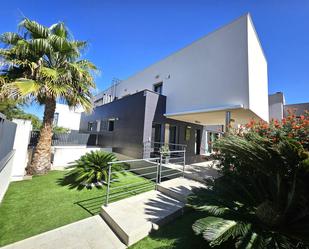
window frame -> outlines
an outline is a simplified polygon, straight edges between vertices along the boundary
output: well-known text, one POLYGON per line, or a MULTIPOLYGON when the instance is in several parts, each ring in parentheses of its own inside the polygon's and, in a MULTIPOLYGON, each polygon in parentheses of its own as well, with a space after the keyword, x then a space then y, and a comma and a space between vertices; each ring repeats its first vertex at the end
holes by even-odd
POLYGON ((161 95, 162 95, 163 89, 163 82, 161 82, 163 81, 159 82, 155 84, 153 84, 153 91, 161 95), (156 91, 156 87, 157 88, 160 87, 160 92, 156 91))
POLYGON ((113 132, 115 128, 115 120, 114 119, 110 119, 108 120, 107 131, 109 132, 113 132))

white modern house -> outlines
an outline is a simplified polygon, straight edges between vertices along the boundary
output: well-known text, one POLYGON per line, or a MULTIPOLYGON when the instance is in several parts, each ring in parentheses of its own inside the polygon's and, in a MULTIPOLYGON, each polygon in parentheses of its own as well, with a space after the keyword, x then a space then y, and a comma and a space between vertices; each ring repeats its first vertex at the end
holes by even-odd
POLYGON ((79 130, 80 121, 81 117, 81 113, 85 111, 82 107, 70 108, 65 104, 57 103, 54 118, 54 125, 57 126, 66 128, 72 130, 79 130))
MULTIPOLYGON (((131 147, 136 143, 154 142, 185 143, 188 147, 192 147, 192 154, 204 154, 208 151, 209 129, 213 132, 246 123, 253 117, 269 121, 268 88, 267 61, 250 15, 246 14, 196 41, 128 78, 119 82, 114 82, 111 87, 102 92, 95 97, 94 102, 96 107, 93 114, 82 116, 81 129, 100 136, 96 143, 105 145, 109 140, 112 147, 119 148, 120 144, 114 142, 122 139, 125 146, 131 147), (124 130, 140 140, 134 139, 124 141, 124 130), (142 129, 142 133, 138 134, 134 132, 133 127, 142 129), (142 105, 141 116, 136 115, 142 105), (188 129, 192 130, 192 136, 188 136, 188 129), (159 100, 164 97, 162 106, 159 100), (140 95, 140 100, 134 100, 140 95)), ((124 152, 127 150, 121 147, 120 151, 124 152)), ((131 137, 127 133, 125 137, 131 137)))

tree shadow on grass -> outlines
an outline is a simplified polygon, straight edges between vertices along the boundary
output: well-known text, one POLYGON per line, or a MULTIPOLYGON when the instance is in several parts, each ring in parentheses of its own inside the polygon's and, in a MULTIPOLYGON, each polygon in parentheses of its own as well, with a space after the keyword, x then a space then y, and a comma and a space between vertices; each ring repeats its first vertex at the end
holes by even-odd
MULTIPOLYGON (((192 228, 192 224, 199 219, 206 217, 208 214, 204 212, 198 211, 188 207, 185 207, 185 210, 183 214, 174 220, 169 222, 166 224, 160 224, 160 229, 151 233, 148 238, 152 240, 158 242, 153 243, 154 247, 150 247, 148 248, 163 249, 185 249, 189 248, 200 249, 209 249, 211 248, 208 243, 202 236, 196 236, 192 228), (154 244, 158 243, 158 245, 154 244)), ((173 205, 177 205, 167 200, 165 196, 161 196, 157 199, 151 199, 147 204, 148 208, 144 211, 152 217, 153 217, 155 224, 158 216, 159 217, 167 211, 164 209, 171 209, 173 205)), ((233 244, 234 243, 228 242, 222 244, 216 248, 225 249, 231 249, 235 248, 233 244)), ((142 243, 132 248, 143 248, 147 243, 147 239, 145 244, 142 243)))

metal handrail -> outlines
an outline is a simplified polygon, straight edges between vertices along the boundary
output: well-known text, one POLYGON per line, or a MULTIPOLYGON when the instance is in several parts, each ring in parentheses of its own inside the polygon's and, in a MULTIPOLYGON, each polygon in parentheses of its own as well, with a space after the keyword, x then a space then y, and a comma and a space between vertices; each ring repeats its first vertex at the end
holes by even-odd
POLYGON ((116 172, 112 172, 112 174, 125 172, 129 172, 139 170, 150 168, 157 167, 157 165, 152 166, 146 167, 133 169, 118 171, 116 172))
MULTIPOLYGON (((108 205, 111 193, 111 190, 114 190, 129 187, 141 185, 141 183, 131 183, 113 187, 111 185, 111 179, 111 175, 118 173, 131 173, 136 175, 125 176, 128 178, 131 177, 140 177, 145 179, 145 176, 149 176, 154 174, 157 176, 153 178, 148 178, 149 182, 155 181, 155 188, 157 191, 157 187, 161 182, 162 177, 166 178, 172 176, 182 173, 183 178, 185 175, 185 169, 186 149, 184 148, 183 150, 171 151, 167 155, 171 156, 175 153, 183 153, 183 156, 179 157, 173 157, 169 158, 170 160, 177 159, 183 159, 183 165, 182 170, 173 168, 164 169, 168 166, 162 162, 167 159, 162 156, 167 153, 160 152, 160 157, 139 159, 135 159, 116 161, 108 163, 108 172, 107 187, 106 200, 105 205, 108 205), (157 165, 151 165, 144 167, 131 169, 125 169, 118 171, 113 172, 113 165, 116 164, 126 163, 143 162, 153 163, 157 165), (139 174, 135 171, 150 169, 154 169, 152 168, 156 168, 156 170, 152 172, 143 173, 139 174), (162 176, 161 174, 169 171, 178 171, 178 172, 162 176), (163 165, 165 168, 162 170, 163 165)), ((112 197, 117 197, 115 196, 123 195, 130 192, 135 192, 142 189, 149 188, 151 187, 149 185, 145 186, 142 186, 137 189, 125 191, 121 191, 121 193, 113 194, 112 197)), ((181 165, 180 162, 177 163, 181 165)))
POLYGON ((158 157, 156 158, 152 158, 138 159, 134 159, 126 160, 116 161, 108 162, 108 164, 112 164, 125 163, 131 162, 142 161, 151 161, 161 159, 158 157))
POLYGON ((188 146, 185 144, 181 144, 171 143, 159 142, 145 141, 147 142, 143 142, 146 143, 160 144, 165 145, 174 145, 186 147, 188 146))

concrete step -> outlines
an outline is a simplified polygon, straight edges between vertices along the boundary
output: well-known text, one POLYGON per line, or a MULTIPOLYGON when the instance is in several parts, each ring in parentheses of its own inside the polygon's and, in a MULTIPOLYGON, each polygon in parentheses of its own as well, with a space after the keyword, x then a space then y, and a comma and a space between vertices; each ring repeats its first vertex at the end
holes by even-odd
POLYGON ((184 203, 180 201, 167 196, 158 191, 154 190, 144 193, 125 199, 112 203, 107 206, 102 206, 101 215, 106 222, 120 239, 124 243, 129 246, 145 237, 154 229, 158 229, 159 226, 182 214, 184 203))
POLYGON ((157 186, 157 190, 170 197, 185 203, 187 202, 187 197, 191 194, 193 189, 196 188, 205 188, 205 185, 199 182, 189 179, 181 177, 180 177, 173 179, 162 182, 157 186))

